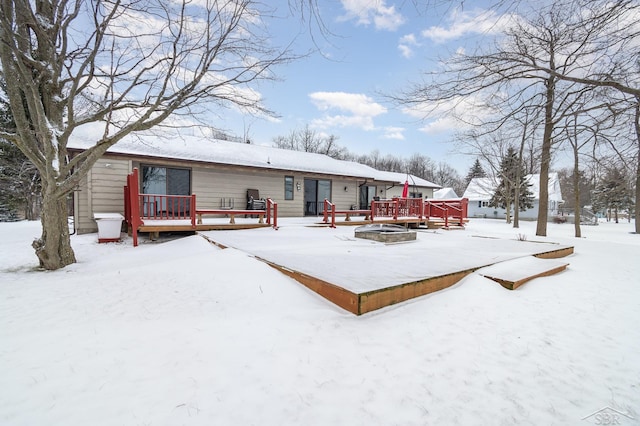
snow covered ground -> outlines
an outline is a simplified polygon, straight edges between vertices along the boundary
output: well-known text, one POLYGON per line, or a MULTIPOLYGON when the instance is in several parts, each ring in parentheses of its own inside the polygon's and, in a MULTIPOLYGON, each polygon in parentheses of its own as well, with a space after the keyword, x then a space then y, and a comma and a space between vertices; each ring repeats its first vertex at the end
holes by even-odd
MULTIPOLYGON (((461 233, 515 239, 540 240, 575 246, 568 270, 554 276, 536 279, 512 292, 475 273, 449 289, 358 317, 344 311, 247 254, 235 249, 220 250, 198 236, 132 247, 130 239, 118 244, 97 244, 96 234, 71 237, 79 263, 55 272, 39 272, 29 242, 40 233, 38 222, 0 223, 0 424, 5 425, 424 425, 495 425, 606 424, 604 414, 623 425, 640 423, 640 236, 631 234, 633 223, 607 223, 583 228, 584 239, 573 238, 573 225, 549 224, 548 238, 535 237, 535 223, 523 223, 518 231, 499 221, 473 219, 465 231, 442 232, 437 238, 460 238, 461 233)), ((272 238, 286 239, 290 228, 307 236, 310 244, 319 244, 318 234, 335 232, 337 237, 350 228, 327 229, 303 227, 304 222, 284 219, 272 238)), ((246 230, 243 234, 267 230, 246 230)))

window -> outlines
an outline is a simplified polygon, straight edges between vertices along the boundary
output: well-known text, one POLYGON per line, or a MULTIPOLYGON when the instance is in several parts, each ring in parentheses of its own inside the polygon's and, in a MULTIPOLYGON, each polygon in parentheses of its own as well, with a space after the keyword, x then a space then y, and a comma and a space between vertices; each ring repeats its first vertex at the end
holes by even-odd
POLYGON ((171 195, 190 195, 190 174, 191 170, 187 169, 174 168, 155 166, 148 166, 142 165, 142 194, 148 194, 171 195))
POLYGON ((190 207, 190 201, 187 197, 182 198, 158 197, 156 196, 173 195, 180 195, 187 196, 191 194, 191 182, 190 178, 191 170, 187 169, 165 167, 146 165, 142 165, 142 194, 153 194, 145 199, 143 207, 144 214, 153 216, 162 215, 170 215, 175 213, 184 214, 188 214, 190 207))
POLYGON ((294 198, 294 177, 292 176, 285 176, 284 185, 284 199, 287 200, 293 200, 294 198))

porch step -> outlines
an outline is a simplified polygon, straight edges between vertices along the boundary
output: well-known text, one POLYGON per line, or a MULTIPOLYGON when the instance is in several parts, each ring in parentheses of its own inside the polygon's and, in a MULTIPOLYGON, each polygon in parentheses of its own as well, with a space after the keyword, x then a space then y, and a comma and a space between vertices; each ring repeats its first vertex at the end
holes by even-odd
MULTIPOLYGON (((430 218, 426 223, 428 229, 443 229, 445 226, 445 220, 438 218, 439 219, 430 218)), ((466 228, 460 225, 459 220, 453 219, 449 219, 449 227, 446 229, 453 230, 463 230, 466 228)), ((469 220, 465 218, 462 222, 466 224, 469 220)))
POLYGON ((476 272, 485 277, 497 282, 507 289, 513 290, 525 283, 535 278, 552 275, 566 269, 569 263, 553 259, 543 259, 532 256, 528 256, 500 262, 480 269, 476 272))

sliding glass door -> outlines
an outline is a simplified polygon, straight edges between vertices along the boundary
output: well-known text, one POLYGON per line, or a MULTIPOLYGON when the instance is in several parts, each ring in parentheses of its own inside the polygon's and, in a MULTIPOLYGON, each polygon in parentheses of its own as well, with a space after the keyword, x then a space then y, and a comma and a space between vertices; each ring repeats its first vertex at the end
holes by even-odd
MULTIPOLYGON (((191 195, 190 169, 187 169, 142 165, 142 194, 165 195, 191 195)), ((189 199, 176 200, 168 206, 166 197, 154 197, 152 206, 148 202, 144 203, 144 214, 152 216, 175 211, 185 212, 189 210, 189 199)))
POLYGON ((304 179, 304 193, 305 215, 318 215, 323 213, 325 199, 331 200, 331 180, 304 179))

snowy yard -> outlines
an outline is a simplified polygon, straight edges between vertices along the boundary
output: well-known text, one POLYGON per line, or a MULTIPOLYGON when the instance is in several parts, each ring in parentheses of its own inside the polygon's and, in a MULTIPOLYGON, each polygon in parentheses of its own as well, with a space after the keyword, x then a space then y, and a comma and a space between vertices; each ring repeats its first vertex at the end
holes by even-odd
MULTIPOLYGON (((96 234, 71 237, 79 262, 55 273, 34 271, 36 260, 29 243, 40 233, 39 222, 0 223, 0 425, 427 425, 496 425, 605 424, 596 412, 611 414, 621 424, 640 424, 640 236, 631 234, 633 223, 607 223, 583 228, 584 239, 573 238, 573 225, 549 224, 548 238, 535 237, 535 223, 524 222, 518 231, 500 221, 472 219, 466 231, 438 231, 439 239, 476 235, 555 242, 575 246, 575 254, 566 258, 571 266, 560 274, 531 281, 513 292, 475 273, 448 289, 358 317, 344 311, 247 254, 234 249, 220 250, 197 236, 132 248, 130 239, 118 244, 97 244, 96 234)), ((234 231, 246 236, 253 232, 269 232, 284 246, 288 234, 308 234, 309 244, 318 244, 317 234, 348 231, 306 227, 299 221, 284 219, 280 231, 261 230, 234 231)))

